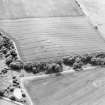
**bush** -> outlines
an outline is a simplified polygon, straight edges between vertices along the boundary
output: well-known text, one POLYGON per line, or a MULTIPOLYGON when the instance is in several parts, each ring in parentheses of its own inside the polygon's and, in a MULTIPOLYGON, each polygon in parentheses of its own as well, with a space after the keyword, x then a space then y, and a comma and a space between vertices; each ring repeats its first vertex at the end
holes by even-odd
MULTIPOLYGON (((32 64, 32 68, 31 66, 32 72, 34 74, 39 73, 39 69, 37 67, 38 65, 36 64, 32 64)), ((30 70, 30 72, 31 72, 31 71, 30 70)))
POLYGON ((3 46, 1 49, 1 51, 3 54, 7 54, 8 50, 7 48, 3 46))
POLYGON ((72 57, 69 57, 63 58, 63 62, 64 64, 69 66, 73 66, 73 64, 75 61, 74 57, 70 56, 72 57))
POLYGON ((56 73, 64 71, 63 70, 62 66, 58 64, 56 64, 53 69, 54 69, 55 74, 56 73))
POLYGON ((13 61, 13 57, 12 56, 8 56, 5 61, 6 65, 8 65, 13 61))
POLYGON ((41 71, 45 71, 47 67, 47 64, 45 63, 41 63, 41 71))
POLYGON ((33 64, 31 63, 25 63, 24 66, 24 70, 25 68, 26 72, 32 72, 33 68, 32 70, 33 66, 33 64))
POLYGON ((26 98, 25 97, 27 96, 23 93, 22 92, 22 97, 26 98))
POLYGON ((5 53, 5 58, 6 58, 11 55, 9 51, 8 51, 6 55, 5 53))
POLYGON ((42 63, 37 63, 32 65, 32 72, 35 74, 40 72, 44 72, 47 68, 46 63, 44 63, 40 62, 42 63))
POLYGON ((103 52, 98 52, 100 53, 96 53, 96 57, 101 58, 105 58, 105 53, 103 52))
POLYGON ((45 72, 46 74, 57 73, 62 72, 63 69, 62 68, 59 64, 53 63, 52 64, 48 64, 47 67, 46 71, 45 72))
POLYGON ((76 56, 74 58, 76 63, 77 62, 81 62, 82 61, 82 57, 80 56, 76 56))
POLYGON ((2 34, 4 33, 0 32, 0 36, 2 36, 2 34))
POLYGON ((63 60, 58 60, 60 61, 56 61, 55 63, 60 65, 61 67, 63 63, 63 60))
POLYGON ((73 69, 78 70, 82 69, 83 63, 81 62, 75 62, 73 65, 73 69))
POLYGON ((103 61, 103 59, 98 57, 97 59, 96 57, 96 65, 102 65, 103 61))
POLYGON ((93 65, 97 65, 96 61, 96 57, 92 57, 91 60, 91 64, 93 65))
POLYGON ((12 61, 14 62, 10 63, 9 67, 14 70, 21 70, 23 68, 23 64, 22 61, 17 61, 19 60, 15 61, 12 61))
POLYGON ((36 67, 36 71, 39 72, 43 71, 43 65, 40 63, 38 63, 33 66, 36 67))
POLYGON ((102 59, 101 60, 101 66, 105 66, 105 58, 104 58, 102 59))
POLYGON ((6 36, 3 36, 3 41, 2 39, 3 46, 4 46, 8 49, 10 49, 11 45, 13 44, 11 40, 6 36))
POLYGON ((32 69, 32 73, 34 74, 39 73, 39 72, 36 66, 33 66, 32 69))
POLYGON ((91 64, 97 66, 104 66, 105 64, 105 58, 95 57, 94 56, 91 60, 91 64))
POLYGON ((16 98, 13 96, 11 96, 10 99, 14 101, 16 101, 16 98))
POLYGON ((1 50, 3 46, 2 42, 0 42, 0 50, 1 50))
POLYGON ((0 96, 4 96, 4 90, 0 90, 0 96))
POLYGON ((86 54, 84 56, 83 54, 81 61, 85 64, 91 63, 91 61, 92 55, 86 54))
POLYGON ((5 74, 9 71, 7 70, 9 69, 5 68, 3 69, 2 69, 1 73, 5 74))
POLYGON ((47 67, 46 64, 47 63, 42 63, 42 62, 38 64, 36 64, 37 70, 39 70, 39 72, 41 72, 45 71, 47 67))
POLYGON ((17 55, 16 51, 13 49, 14 50, 10 50, 10 54, 14 57, 18 56, 17 55))

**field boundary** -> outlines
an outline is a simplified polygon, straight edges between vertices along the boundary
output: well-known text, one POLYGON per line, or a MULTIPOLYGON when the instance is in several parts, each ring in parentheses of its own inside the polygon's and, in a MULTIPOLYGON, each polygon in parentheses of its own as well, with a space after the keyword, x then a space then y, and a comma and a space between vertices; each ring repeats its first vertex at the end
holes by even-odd
MULTIPOLYGON (((39 79, 51 77, 56 77, 56 74, 48 74, 50 75, 46 74, 41 74, 43 75, 36 75, 38 76, 34 75, 36 76, 23 77, 21 78, 21 82, 25 82, 23 81, 27 80, 39 79)), ((69 69, 71 70, 67 70, 60 73, 61 75, 64 74, 64 75, 67 74, 71 74, 76 72, 74 69, 69 69)), ((85 68, 81 71, 84 71, 97 68, 98 67, 92 66, 90 67, 85 68)), ((76 71, 78 72, 80 71, 76 71)))
POLYGON ((11 34, 10 36, 8 32, 6 32, 2 29, 0 29, 0 32, 6 36, 9 37, 9 38, 12 42, 15 48, 17 55, 17 57, 20 58, 18 59, 23 61, 23 59, 21 59, 21 55, 22 57, 21 53, 22 55, 20 48, 16 46, 19 46, 17 41, 15 40, 16 39, 11 36, 11 34))
MULTIPOLYGON (((19 80, 22 81, 20 83, 22 87, 22 89, 25 93, 27 97, 29 100, 30 105, 34 105, 30 96, 27 90, 24 85, 24 82, 27 80, 34 80, 35 78, 35 80, 39 79, 43 79, 51 77, 55 78, 53 77, 57 77, 57 75, 55 74, 48 75, 46 74, 42 74, 44 75, 33 76, 27 77, 23 77, 19 80)), ((61 72, 60 76, 61 75, 71 74, 76 72, 76 71, 72 69, 70 70, 61 72)), ((83 72, 84 70, 87 71, 88 70, 98 68, 96 67, 86 67, 88 68, 84 68, 83 72)))

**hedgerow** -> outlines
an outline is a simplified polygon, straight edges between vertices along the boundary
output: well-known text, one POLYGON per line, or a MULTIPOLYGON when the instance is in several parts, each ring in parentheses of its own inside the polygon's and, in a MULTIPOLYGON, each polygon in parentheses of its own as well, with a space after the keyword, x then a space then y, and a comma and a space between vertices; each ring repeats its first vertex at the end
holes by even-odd
POLYGON ((6 60, 5 61, 5 62, 9 68, 10 67, 13 70, 19 70, 24 69, 26 72, 35 74, 41 72, 45 72, 47 74, 62 72, 63 70, 63 65, 69 66, 73 68, 75 70, 80 70, 78 69, 82 70, 82 67, 85 65, 89 64, 93 66, 105 66, 105 52, 99 52, 88 54, 89 53, 82 55, 74 55, 70 56, 72 55, 63 58, 59 61, 57 61, 50 63, 46 62, 34 63, 25 63, 21 61, 18 61, 19 58, 14 45, 12 41, 13 40, 11 40, 6 36, 0 34, 0 37, 1 35, 3 39, 0 43, 0 53, 1 51, 3 55, 4 54, 6 60))

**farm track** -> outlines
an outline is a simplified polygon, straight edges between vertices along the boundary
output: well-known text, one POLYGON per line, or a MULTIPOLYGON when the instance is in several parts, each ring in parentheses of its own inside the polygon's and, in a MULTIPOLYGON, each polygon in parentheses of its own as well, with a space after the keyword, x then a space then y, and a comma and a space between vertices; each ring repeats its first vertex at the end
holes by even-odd
POLYGON ((26 19, 12 20, 0 20, 0 29, 2 29, 4 31, 16 42, 18 51, 19 51, 20 55, 25 62, 29 61, 32 62, 37 62, 44 61, 46 62, 50 60, 58 60, 62 58, 63 56, 75 54, 81 54, 94 52, 99 51, 105 51, 105 47, 104 40, 100 35, 100 33, 92 27, 88 20, 89 19, 84 16, 82 16, 77 17, 63 17, 43 18, 26 19))

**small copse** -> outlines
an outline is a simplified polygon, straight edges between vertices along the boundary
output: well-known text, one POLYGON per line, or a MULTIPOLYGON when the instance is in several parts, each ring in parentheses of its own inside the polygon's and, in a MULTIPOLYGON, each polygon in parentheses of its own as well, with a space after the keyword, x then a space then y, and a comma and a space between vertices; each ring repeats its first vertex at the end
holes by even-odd
POLYGON ((23 69, 23 63, 21 61, 17 60, 12 62, 11 62, 9 66, 12 70, 16 70, 21 71, 19 70, 23 69))

